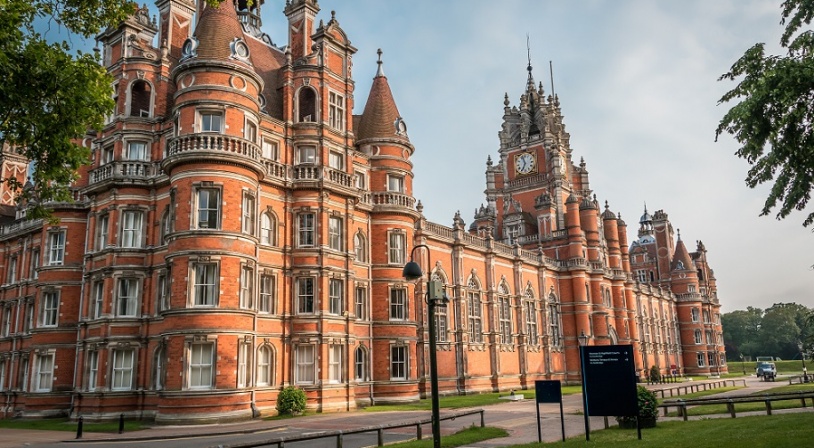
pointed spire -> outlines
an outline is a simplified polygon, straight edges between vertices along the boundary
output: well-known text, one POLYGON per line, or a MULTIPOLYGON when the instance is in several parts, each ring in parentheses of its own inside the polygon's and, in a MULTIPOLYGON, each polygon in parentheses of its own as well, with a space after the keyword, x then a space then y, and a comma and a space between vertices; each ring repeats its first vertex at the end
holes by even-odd
MULTIPOLYGON (((207 6, 200 15, 194 34, 198 41, 196 51, 198 59, 210 59, 235 61, 235 41, 244 38, 243 29, 237 15, 236 6, 231 2, 225 1, 217 6, 207 6)), ((249 49, 243 44, 247 53, 249 49)))
POLYGON ((376 77, 384 77, 382 56, 383 52, 380 47, 377 51, 378 56, 377 65, 377 70, 375 78, 376 77))
POLYGON ((673 258, 671 265, 671 270, 694 270, 695 269, 691 258, 683 242, 680 237, 680 230, 673 258))

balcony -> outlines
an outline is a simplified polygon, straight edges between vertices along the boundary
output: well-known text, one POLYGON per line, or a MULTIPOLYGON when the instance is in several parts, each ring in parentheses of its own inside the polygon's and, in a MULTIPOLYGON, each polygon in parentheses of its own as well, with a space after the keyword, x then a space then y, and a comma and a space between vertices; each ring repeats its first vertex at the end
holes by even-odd
POLYGON ((415 199, 412 197, 401 193, 391 192, 372 192, 370 198, 374 212, 389 212, 393 211, 400 212, 404 212, 405 209, 411 211, 414 215, 418 216, 418 212, 415 209, 415 199))
POLYGON ((354 185, 354 180, 355 176, 344 171, 324 166, 308 164, 302 164, 292 167, 292 179, 294 188, 321 188, 323 187, 343 190, 347 193, 349 192, 356 193, 357 190, 354 185))
POLYGON ((109 180, 119 181, 126 180, 131 183, 138 182, 147 182, 152 178, 162 173, 160 165, 156 162, 136 161, 118 161, 106 164, 94 169, 89 172, 89 183, 90 185, 109 180))
POLYGON ((252 169, 262 178, 268 170, 261 157, 261 148, 256 144, 242 138, 219 134, 200 133, 180 136, 169 140, 168 145, 167 156, 162 163, 163 169, 168 172, 177 164, 207 162, 238 163, 252 169))

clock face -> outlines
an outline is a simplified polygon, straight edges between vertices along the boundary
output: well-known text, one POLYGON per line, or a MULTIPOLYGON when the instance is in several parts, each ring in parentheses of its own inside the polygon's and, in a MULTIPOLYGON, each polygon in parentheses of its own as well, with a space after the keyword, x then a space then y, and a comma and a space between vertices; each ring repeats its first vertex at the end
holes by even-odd
POLYGON ((524 153, 517 156, 515 160, 516 168, 516 172, 520 174, 526 174, 530 173, 535 170, 536 165, 535 156, 531 153, 524 153))

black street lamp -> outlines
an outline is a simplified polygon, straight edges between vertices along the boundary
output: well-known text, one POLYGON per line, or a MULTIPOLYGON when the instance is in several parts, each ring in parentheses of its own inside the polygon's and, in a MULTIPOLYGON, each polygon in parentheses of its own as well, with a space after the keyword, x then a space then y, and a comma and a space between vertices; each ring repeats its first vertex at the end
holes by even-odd
MULTIPOLYGON (((429 354, 431 391, 433 448, 441 448, 440 419, 440 414, 436 350, 436 335, 435 306, 445 307, 449 300, 446 296, 441 282, 428 278, 427 285, 428 324, 429 328, 430 350, 429 354)), ((419 265, 413 261, 415 250, 423 246, 427 251, 427 265, 431 267, 429 247, 423 244, 415 245, 411 252, 410 261, 403 267, 403 277, 409 281, 422 279, 424 274, 419 265)))
POLYGON ((743 376, 744 375, 746 375, 746 373, 744 361, 744 355, 742 354, 740 354, 740 358, 742 365, 743 376))
POLYGON ((580 335, 578 336, 581 371, 581 381, 583 398, 584 424, 585 425, 586 441, 590 441, 590 429, 589 418, 588 403, 585 370, 585 359, 584 354, 585 346, 587 346, 589 338, 582 329, 580 335))

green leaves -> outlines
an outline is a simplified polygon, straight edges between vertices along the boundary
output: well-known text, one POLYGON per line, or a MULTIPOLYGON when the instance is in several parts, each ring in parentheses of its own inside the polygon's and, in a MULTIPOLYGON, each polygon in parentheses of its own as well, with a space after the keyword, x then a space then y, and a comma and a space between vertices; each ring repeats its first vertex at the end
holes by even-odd
MULTIPOLYGON (((814 34, 810 29, 794 37, 801 27, 809 24, 814 16, 814 0, 785 0, 782 5, 783 10, 781 24, 787 24, 780 43, 789 50, 787 56, 765 55, 764 44, 757 44, 748 50, 719 80, 740 81, 737 86, 728 92, 719 100, 719 104, 739 100, 723 117, 716 130, 716 139, 723 133, 731 134, 742 146, 735 153, 753 166, 747 172, 746 183, 750 188, 775 180, 760 215, 767 215, 778 205, 777 219, 786 218, 793 210, 804 210, 810 198, 814 180, 814 87, 814 34)), ((814 213, 810 213, 802 223, 807 226, 814 222, 814 213)))
POLYGON ((23 191, 15 178, 1 179, 22 193, 21 198, 35 205, 30 216, 47 216, 48 212, 43 206, 44 201, 70 201, 69 187, 76 179, 77 168, 89 162, 89 150, 75 143, 90 131, 101 128, 104 118, 113 108, 111 84, 112 80, 94 56, 80 52, 72 53, 67 43, 49 43, 33 30, 33 22, 37 17, 52 20, 73 32, 88 37, 109 26, 116 26, 134 10, 134 4, 126 1, 102 0, 0 0, 3 6, 0 10, 0 80, 0 136, 36 165, 32 178, 34 188, 23 191))

